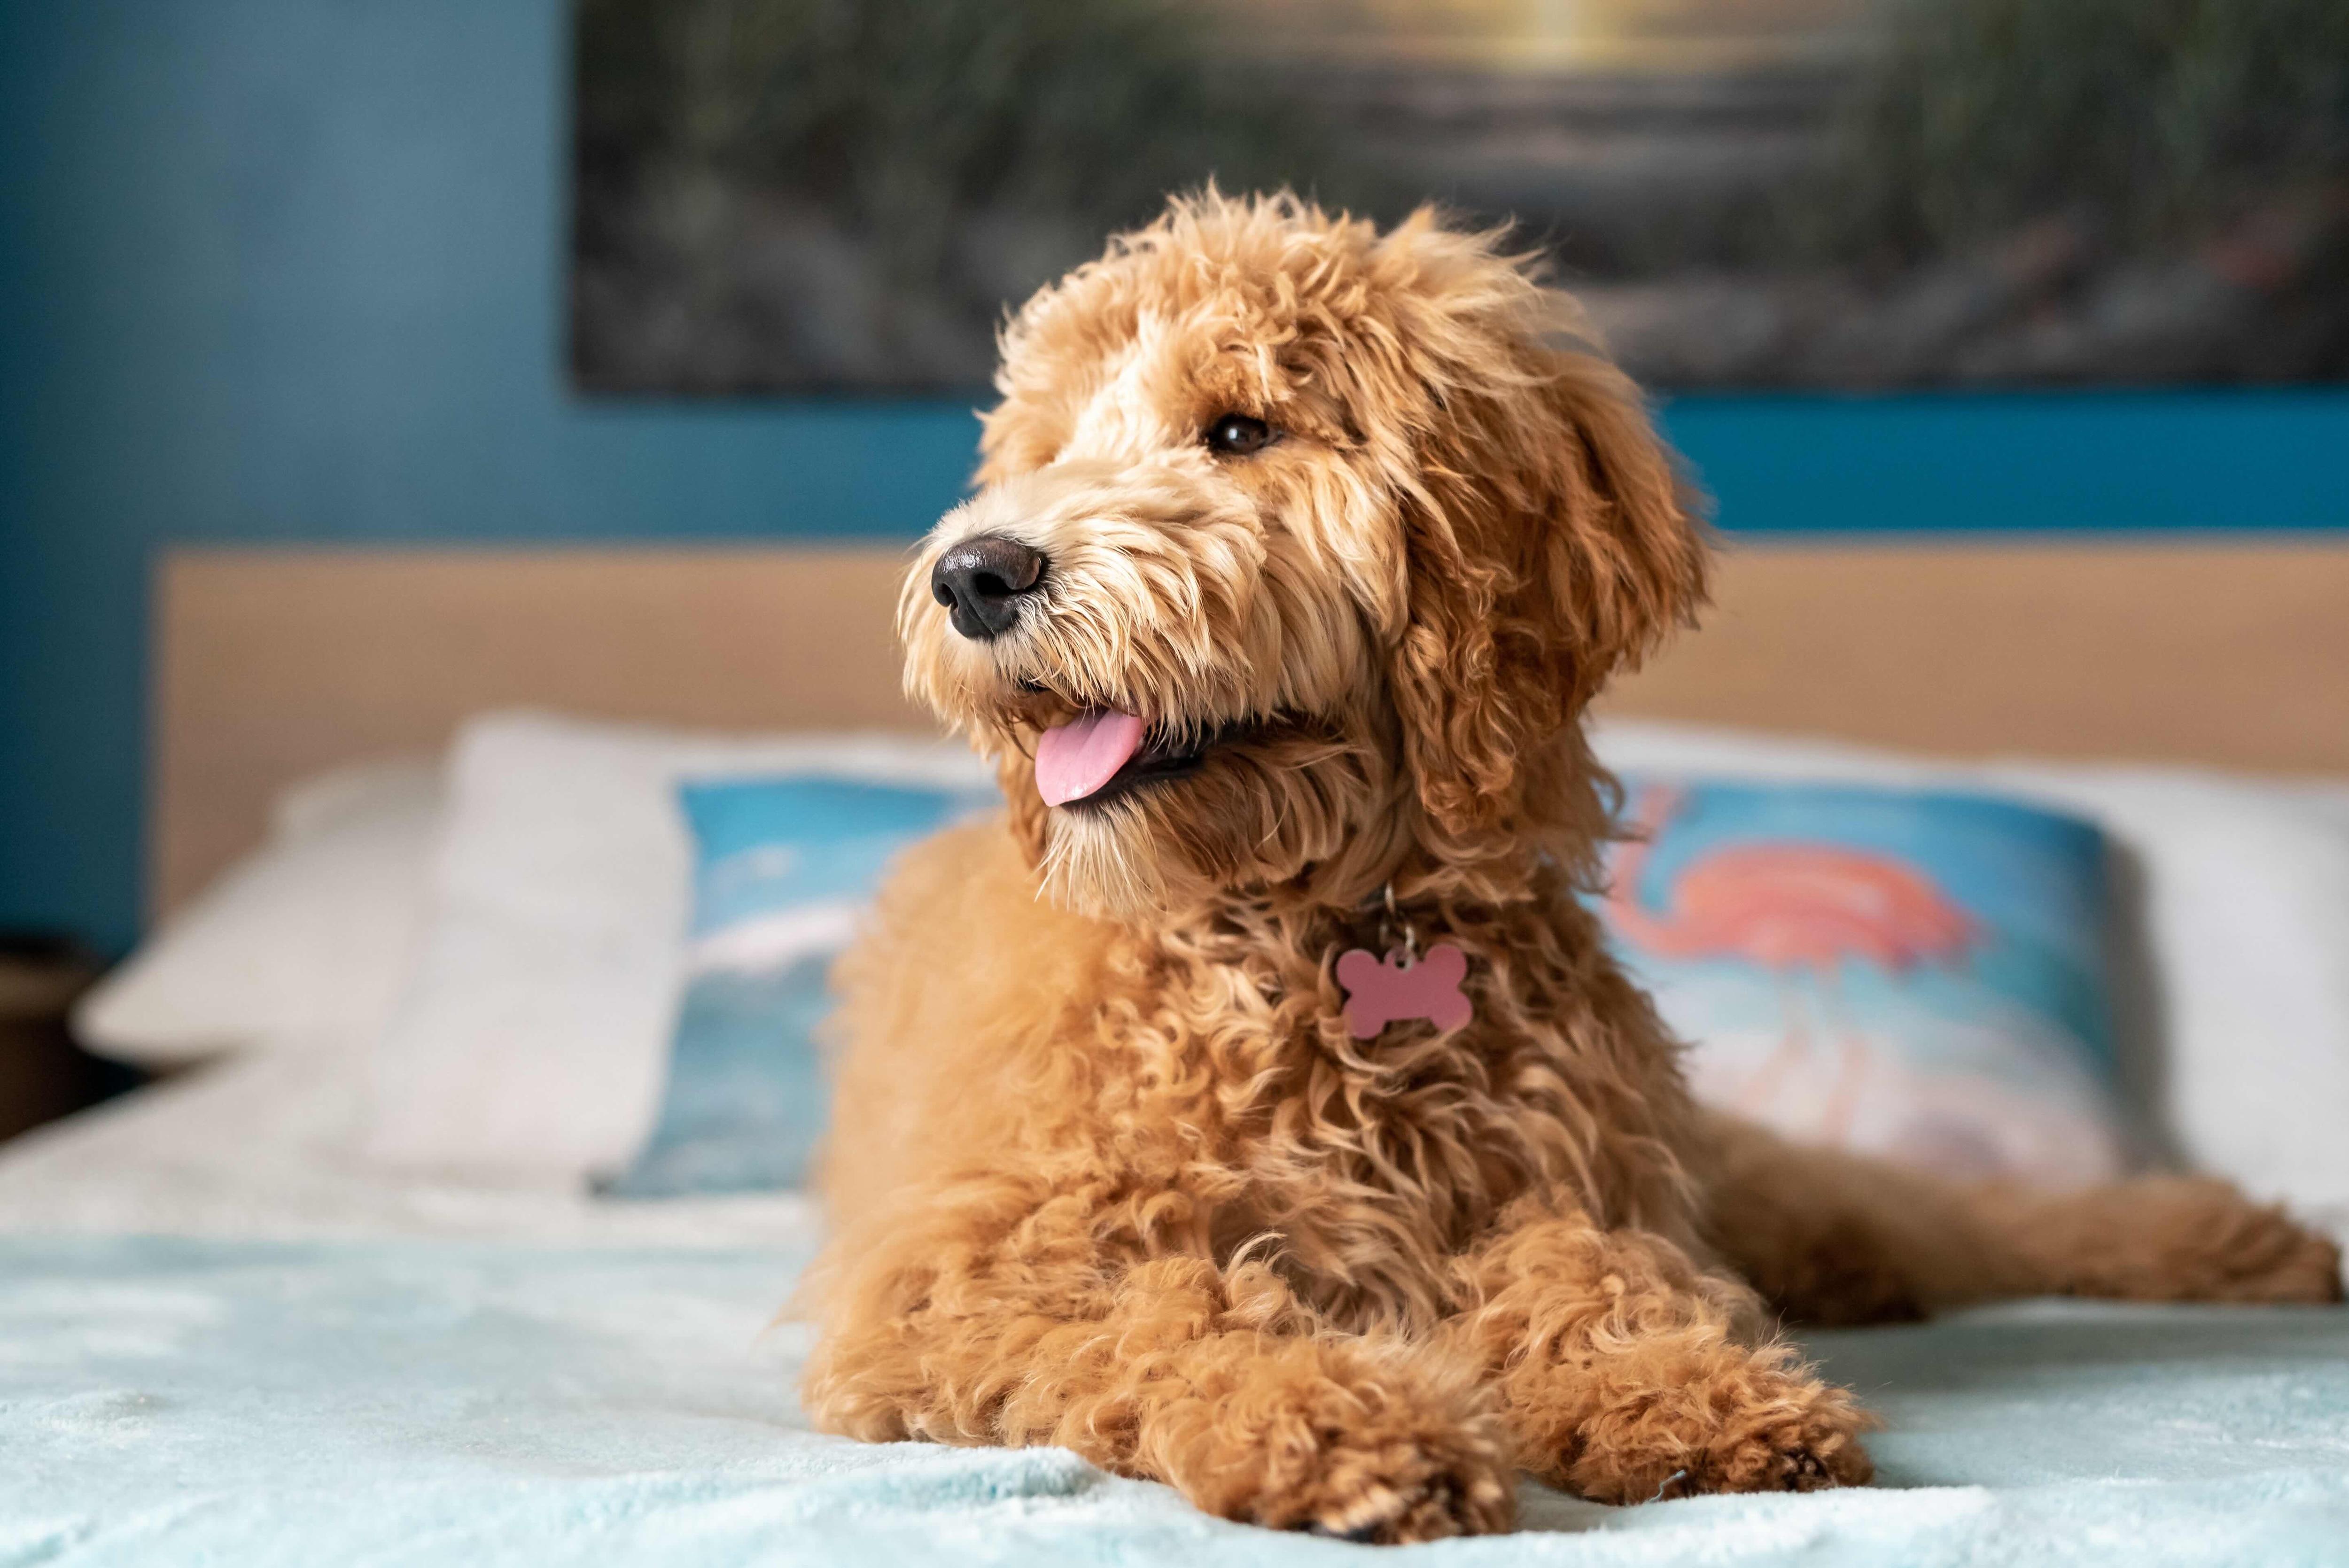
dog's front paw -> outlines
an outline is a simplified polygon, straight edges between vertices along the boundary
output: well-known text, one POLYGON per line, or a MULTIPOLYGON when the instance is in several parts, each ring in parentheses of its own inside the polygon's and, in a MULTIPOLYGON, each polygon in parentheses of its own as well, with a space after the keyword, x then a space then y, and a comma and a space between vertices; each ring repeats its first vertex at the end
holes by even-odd
POLYGON ((1216 1402, 1166 1456, 1165 1472, 1205 1511, 1242 1522, 1366 1542, 1402 1543, 1506 1531, 1515 1522, 1516 1468, 1512 1445, 1497 1419, 1471 1402, 1442 1395, 1410 1376, 1321 1377, 1270 1377, 1216 1402))
POLYGON ((1874 1470, 1858 1436, 1878 1424, 1842 1389, 1772 1364, 1775 1353, 1764 1350, 1753 1363, 1720 1376, 1663 1389, 1605 1413, 1586 1427, 1558 1467, 1566 1487, 1597 1501, 1629 1504, 1712 1493, 1811 1491, 1868 1483, 1874 1470))
POLYGON ((1815 1415, 1718 1439, 1692 1459, 1678 1480, 1659 1486, 1663 1497, 1735 1492, 1816 1491, 1832 1487, 1865 1485, 1873 1476, 1873 1464, 1857 1440, 1857 1431, 1868 1424, 1864 1418, 1849 1422, 1815 1415))
POLYGON ((1496 1428, 1473 1423, 1458 1427, 1321 1434, 1311 1456, 1268 1491, 1255 1506, 1257 1522, 1356 1542, 1392 1544, 1506 1531, 1515 1518, 1515 1472, 1496 1428))
POLYGON ((1277 1457, 1247 1512, 1261 1526, 1386 1545, 1505 1531, 1516 1519, 1516 1466, 1509 1463, 1501 1432, 1489 1422, 1388 1422, 1362 1429, 1321 1429, 1308 1449, 1292 1449, 1277 1457))

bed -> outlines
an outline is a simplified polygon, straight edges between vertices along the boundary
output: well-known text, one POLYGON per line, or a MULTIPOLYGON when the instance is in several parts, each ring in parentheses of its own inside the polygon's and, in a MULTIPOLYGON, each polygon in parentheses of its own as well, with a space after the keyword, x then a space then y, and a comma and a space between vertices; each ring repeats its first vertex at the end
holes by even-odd
MULTIPOLYGON (((530 1173, 394 1169, 367 1158, 358 1129, 380 1062, 319 1048, 237 1054, 0 1150, 0 1564, 200 1562, 661 1563, 929 1561, 1306 1563, 1372 1549, 1270 1534, 1201 1517, 1164 1488, 1101 1475, 1064 1453, 852 1445, 809 1432, 790 1394, 804 1331, 775 1316, 820 1234, 812 1204, 792 1191, 626 1202, 530 1173)), ((716 729, 920 730, 895 687, 888 627, 894 552, 767 550, 543 552, 191 552, 158 565, 151 891, 158 917, 180 909, 270 830, 271 801, 295 780, 358 759, 435 751, 471 713, 518 705, 716 729)), ((1403 1551, 1506 1563, 2349 1563, 2349 1312, 2106 1305, 2020 1302, 1920 1326, 1816 1335, 1806 1346, 1885 1416, 1877 1485, 1860 1491, 1602 1508, 1527 1486, 1523 1534, 1403 1551)), ((1739 725, 1954 756, 2122 757, 2290 776, 2348 829, 2349 715, 2349 550, 2333 545, 1794 544, 1733 556, 1714 622, 1618 694, 1612 717, 1739 725)))

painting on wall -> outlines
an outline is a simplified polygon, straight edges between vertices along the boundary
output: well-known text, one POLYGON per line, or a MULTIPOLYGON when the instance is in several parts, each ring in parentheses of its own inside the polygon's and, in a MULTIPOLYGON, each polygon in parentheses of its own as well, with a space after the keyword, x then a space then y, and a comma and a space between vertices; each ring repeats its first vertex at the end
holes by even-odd
POLYGON ((1388 221, 1429 200, 1475 223, 1511 223, 1635 375, 1661 388, 1852 388, 2309 382, 2349 380, 2349 7, 2335 0, 576 0, 571 353, 575 384, 596 395, 964 394, 985 385, 1004 311, 1183 188, 1291 189, 1388 221))

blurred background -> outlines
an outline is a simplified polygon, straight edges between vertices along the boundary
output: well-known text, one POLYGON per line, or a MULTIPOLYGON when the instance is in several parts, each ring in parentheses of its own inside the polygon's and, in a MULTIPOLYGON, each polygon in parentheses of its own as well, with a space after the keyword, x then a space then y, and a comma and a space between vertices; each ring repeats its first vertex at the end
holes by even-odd
POLYGON ((1386 218, 1434 199, 1479 221, 1515 221, 1651 384, 1733 539, 1798 532, 2330 531, 2349 525, 2339 467, 2349 432, 2349 6, 2316 0, 1292 0, 1246 6, 1121 0, 10 0, 0 7, 0 928, 119 954, 140 929, 149 566, 165 546, 208 542, 501 542, 912 537, 960 493, 1000 311, 1182 184, 1292 184, 1386 218))

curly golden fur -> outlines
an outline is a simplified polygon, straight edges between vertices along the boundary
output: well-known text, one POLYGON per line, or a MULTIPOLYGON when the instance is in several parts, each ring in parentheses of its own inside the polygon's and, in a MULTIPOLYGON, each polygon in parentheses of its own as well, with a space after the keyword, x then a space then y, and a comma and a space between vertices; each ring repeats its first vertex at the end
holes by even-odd
POLYGON ((941 521, 909 576, 902 617, 910 688, 997 760, 1009 817, 946 832, 904 861, 841 973, 844 1041, 825 1185, 837 1228, 806 1298, 823 1326, 803 1392, 821 1426, 864 1439, 1063 1445, 1119 1473, 1161 1479, 1223 1517, 1386 1542, 1507 1529, 1519 1470, 1598 1501, 1865 1482, 1867 1415, 1776 1339, 1771 1320, 1868 1321, 2024 1291, 2282 1301, 2337 1295, 2333 1248, 2218 1183, 2156 1181, 2067 1197, 1961 1188, 1780 1141, 1694 1107, 1656 1010, 1610 959, 1578 892, 1596 883, 1614 795, 1579 727, 1591 696, 1702 603, 1707 540, 1634 388, 1607 362, 1557 336, 1572 320, 1489 235, 1450 232, 1424 212, 1386 233, 1286 197, 1239 200, 1189 198, 1029 303, 1009 327, 977 496, 941 521), (1387 891, 1416 934, 1467 952, 1475 1019, 1456 1031, 1402 1022, 1358 1042, 1342 1019, 1334 956, 1381 940, 1387 891), (1033 758, 1043 731, 1099 708, 1140 716, 1162 746, 1199 748, 1194 770, 1071 805, 1042 803, 1033 758), (940 553, 984 535, 1039 551, 1046 564, 1002 635, 960 635, 928 591, 940 553), (1270 428, 1261 450, 1215 450, 1201 433, 1231 414, 1270 428))

